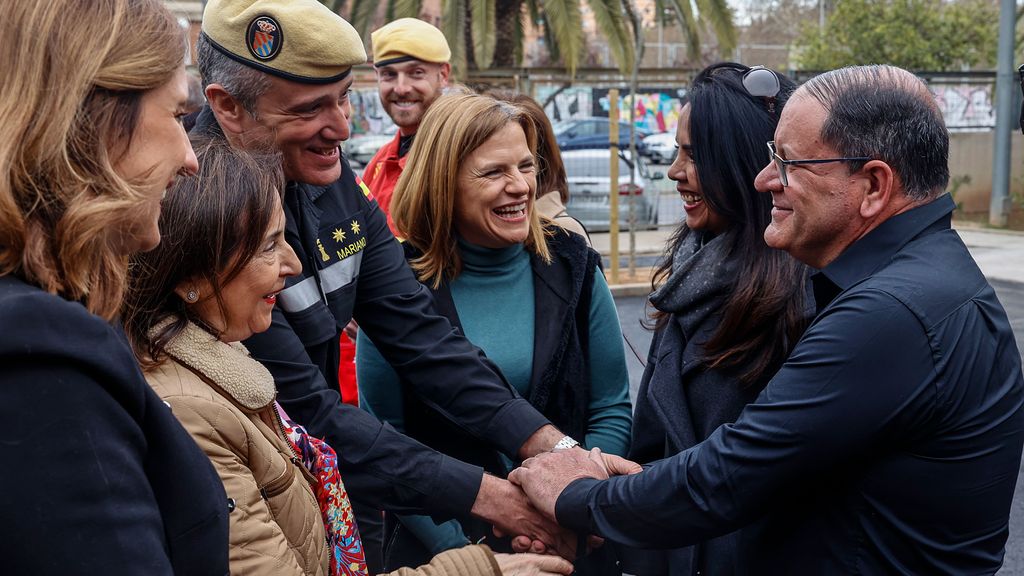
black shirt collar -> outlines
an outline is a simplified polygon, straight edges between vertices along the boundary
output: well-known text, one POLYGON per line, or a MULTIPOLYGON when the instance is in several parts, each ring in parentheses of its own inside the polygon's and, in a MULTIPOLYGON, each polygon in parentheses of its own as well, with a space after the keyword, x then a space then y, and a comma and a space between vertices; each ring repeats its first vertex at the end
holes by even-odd
POLYGON ((398 154, 397 155, 400 159, 408 153, 411 148, 415 134, 407 135, 400 135, 399 138, 398 154))
POLYGON ((933 201, 889 218, 845 250, 832 262, 812 276, 816 303, 819 311, 841 292, 866 278, 885 264, 907 243, 929 229, 948 229, 951 225, 951 215, 956 206, 949 194, 944 194, 933 201))

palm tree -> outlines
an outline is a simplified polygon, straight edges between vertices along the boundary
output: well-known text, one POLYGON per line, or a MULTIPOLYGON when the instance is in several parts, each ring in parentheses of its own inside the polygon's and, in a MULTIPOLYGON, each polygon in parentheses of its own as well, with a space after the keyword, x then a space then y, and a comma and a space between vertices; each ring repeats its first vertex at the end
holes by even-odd
MULTIPOLYGON (((442 31, 449 40, 453 54, 453 64, 458 70, 512 67, 520 63, 523 55, 524 25, 528 22, 542 31, 553 61, 563 61, 570 74, 574 73, 585 52, 580 0, 441 0, 442 14, 442 31)), ((725 0, 654 0, 658 16, 665 25, 680 21, 688 41, 688 52, 693 58, 699 54, 701 30, 711 26, 724 53, 729 53, 735 47, 736 35, 731 12, 725 0)), ((586 0, 599 32, 606 42, 619 69, 625 73, 634 66, 635 40, 629 15, 634 0, 586 0)), ((364 38, 380 4, 380 0, 351 0, 350 21, 364 38)), ((418 17, 424 0, 385 0, 386 20, 406 17, 418 17)), ((344 0, 321 0, 336 12, 344 0)))
POLYGON ((656 13, 662 25, 671 25, 674 21, 679 22, 687 39, 687 51, 690 58, 696 58, 700 52, 700 30, 710 25, 717 39, 722 54, 729 54, 736 48, 737 35, 733 20, 733 15, 726 0, 655 0, 656 13))

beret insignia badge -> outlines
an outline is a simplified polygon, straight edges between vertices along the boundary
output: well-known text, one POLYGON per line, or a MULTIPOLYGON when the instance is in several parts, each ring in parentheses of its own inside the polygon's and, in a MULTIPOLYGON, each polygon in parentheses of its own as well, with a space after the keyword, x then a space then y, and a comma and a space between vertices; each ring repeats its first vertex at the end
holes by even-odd
POLYGON ((250 52, 257 60, 264 61, 272 60, 279 54, 283 44, 283 35, 280 25, 272 17, 263 15, 257 17, 250 22, 247 31, 246 44, 250 52))

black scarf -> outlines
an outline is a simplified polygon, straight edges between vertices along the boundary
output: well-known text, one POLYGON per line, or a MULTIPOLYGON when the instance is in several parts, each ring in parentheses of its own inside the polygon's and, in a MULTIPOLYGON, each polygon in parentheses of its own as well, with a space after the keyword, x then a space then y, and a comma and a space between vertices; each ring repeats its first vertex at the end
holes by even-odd
POLYGON ((692 329, 700 325, 709 315, 719 311, 723 301, 735 286, 739 273, 739 261, 730 254, 733 243, 733 234, 729 232, 716 236, 704 243, 705 233, 692 232, 683 238, 673 254, 671 272, 667 281, 650 295, 650 302, 660 311, 675 314, 688 337, 692 335, 692 329))

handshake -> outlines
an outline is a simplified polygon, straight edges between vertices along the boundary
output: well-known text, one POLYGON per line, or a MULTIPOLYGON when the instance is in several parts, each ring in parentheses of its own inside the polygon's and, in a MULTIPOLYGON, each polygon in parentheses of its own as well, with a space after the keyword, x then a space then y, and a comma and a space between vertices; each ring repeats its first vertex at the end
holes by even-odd
MULTIPOLYGON (((577 447, 569 449, 542 453, 525 460, 520 467, 511 472, 507 481, 485 474, 472 514, 493 524, 496 536, 514 535, 512 546, 518 552, 530 552, 542 554, 556 554, 570 561, 577 557, 578 538, 572 531, 558 526, 555 514, 555 504, 558 497, 569 484, 580 478, 606 479, 611 476, 640 473, 643 469, 640 465, 615 455, 603 454, 597 447, 588 452, 577 447)), ((592 538, 588 543, 592 548, 602 543, 599 538, 592 538)))

